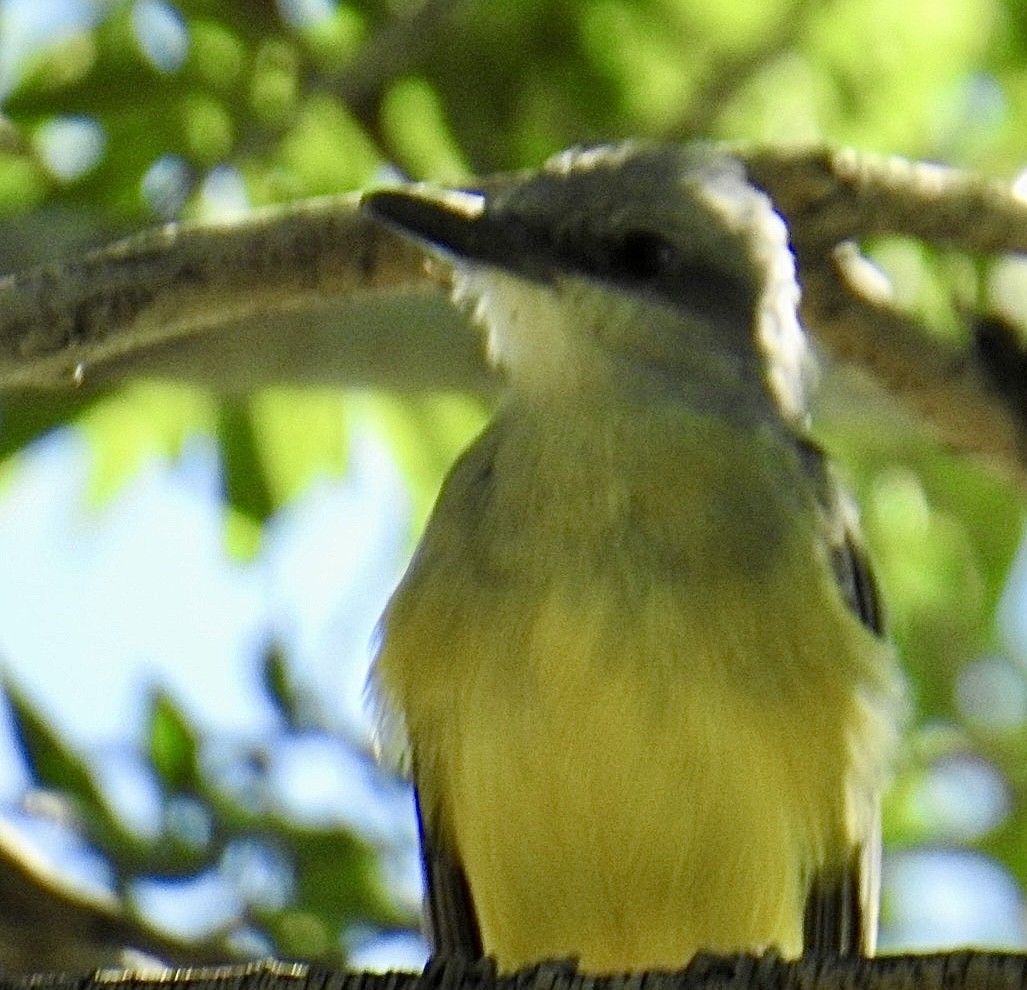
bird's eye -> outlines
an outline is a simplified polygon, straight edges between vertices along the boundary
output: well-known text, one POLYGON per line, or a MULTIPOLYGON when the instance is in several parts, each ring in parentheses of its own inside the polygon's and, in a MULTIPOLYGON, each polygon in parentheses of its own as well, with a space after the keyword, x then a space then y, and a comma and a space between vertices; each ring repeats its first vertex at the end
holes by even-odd
POLYGON ((657 233, 645 230, 635 230, 627 233, 611 246, 610 260, 614 273, 636 280, 650 279, 665 273, 672 267, 677 256, 676 248, 672 243, 657 233))

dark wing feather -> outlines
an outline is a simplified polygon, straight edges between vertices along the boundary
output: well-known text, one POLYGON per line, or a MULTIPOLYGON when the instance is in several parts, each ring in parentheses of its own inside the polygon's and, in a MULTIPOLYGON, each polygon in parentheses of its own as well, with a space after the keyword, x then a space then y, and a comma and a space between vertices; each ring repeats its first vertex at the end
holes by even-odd
POLYGON ((433 957, 457 956, 465 959, 478 960, 484 955, 482 942, 472 898, 464 871, 457 861, 431 834, 423 815, 420 799, 415 793, 417 804, 417 815, 425 889, 426 933, 432 948, 433 957))
MULTIPOLYGON (((813 877, 804 915, 804 954, 842 956, 870 954, 875 941, 876 910, 868 907, 872 899, 876 900, 877 875, 879 867, 879 828, 855 848, 849 862, 813 877)), ((883 618, 881 604, 872 570, 860 544, 853 511, 846 505, 846 496, 834 481, 821 451, 810 441, 799 442, 800 453, 811 477, 819 480, 818 495, 836 579, 843 598, 858 618, 876 635, 883 635, 883 618)))
MULTIPOLYGON (((465 872, 456 851, 439 827, 425 788, 420 788, 418 753, 413 752, 412 764, 425 894, 426 933, 434 956, 454 956, 474 960, 484 958, 483 945, 476 912, 465 872)), ((478 538, 473 529, 492 493, 494 456, 500 441, 500 429, 495 422, 464 453, 452 468, 429 524, 430 537, 426 533, 404 579, 407 595, 418 595, 421 582, 433 581, 443 558, 461 548, 470 553, 478 538)))
POLYGON ((875 934, 866 929, 864 902, 865 867, 864 860, 868 854, 864 847, 857 847, 849 864, 839 870, 825 871, 815 877, 808 893, 803 922, 803 952, 805 956, 837 957, 867 955, 871 951, 875 934))

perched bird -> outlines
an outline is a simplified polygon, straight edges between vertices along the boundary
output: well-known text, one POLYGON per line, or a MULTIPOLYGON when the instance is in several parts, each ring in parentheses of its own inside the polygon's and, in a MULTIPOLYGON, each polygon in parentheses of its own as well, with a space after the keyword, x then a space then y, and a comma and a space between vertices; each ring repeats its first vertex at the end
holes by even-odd
POLYGON ((784 224, 738 162, 712 147, 625 144, 567 150, 539 170, 491 179, 478 190, 447 190, 419 184, 371 192, 363 202, 372 215, 417 239, 452 265, 455 298, 473 303, 507 390, 489 425, 450 471, 417 551, 383 616, 372 677, 386 735, 404 740, 416 791, 434 951, 495 957, 501 972, 546 959, 575 958, 582 970, 602 973, 682 966, 699 950, 848 954, 873 951, 878 897, 879 803, 896 740, 902 688, 852 517, 807 429, 806 395, 813 359, 797 317, 798 292, 784 224))

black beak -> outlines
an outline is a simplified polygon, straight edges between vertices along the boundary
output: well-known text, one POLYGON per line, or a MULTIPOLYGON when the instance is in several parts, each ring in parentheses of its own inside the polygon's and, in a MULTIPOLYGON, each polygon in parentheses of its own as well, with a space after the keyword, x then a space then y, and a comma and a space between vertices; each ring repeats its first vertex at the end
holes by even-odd
POLYGON ((508 218, 496 216, 489 208, 489 200, 487 194, 473 190, 447 190, 425 185, 412 185, 407 187, 372 191, 362 197, 361 206, 369 214, 407 235, 429 244, 442 253, 473 262, 478 262, 513 271, 537 279, 542 274, 533 270, 542 246, 526 227, 508 218))

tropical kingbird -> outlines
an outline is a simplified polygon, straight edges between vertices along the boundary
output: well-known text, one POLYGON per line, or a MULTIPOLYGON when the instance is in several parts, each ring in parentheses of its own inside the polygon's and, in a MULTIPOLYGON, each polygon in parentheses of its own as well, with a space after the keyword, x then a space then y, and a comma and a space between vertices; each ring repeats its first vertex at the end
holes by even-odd
POLYGON ((610 972, 683 966, 697 951, 872 952, 877 916, 880 798, 896 742, 901 685, 851 511, 808 433, 807 391, 813 369, 809 344, 797 318, 798 291, 784 223, 738 162, 709 146, 668 147, 629 143, 569 150, 536 171, 492 179, 478 189, 449 190, 417 184, 367 194, 371 214, 417 239, 452 266, 455 299, 472 303, 507 389, 493 419, 448 475, 412 563, 384 613, 372 677, 387 737, 403 740, 416 789, 431 931, 437 953, 492 954, 503 972, 546 959, 575 957, 584 971, 610 972))

